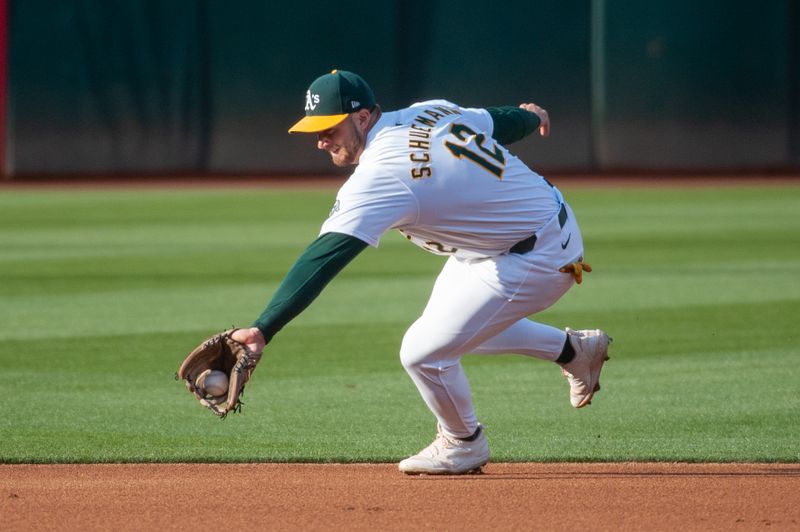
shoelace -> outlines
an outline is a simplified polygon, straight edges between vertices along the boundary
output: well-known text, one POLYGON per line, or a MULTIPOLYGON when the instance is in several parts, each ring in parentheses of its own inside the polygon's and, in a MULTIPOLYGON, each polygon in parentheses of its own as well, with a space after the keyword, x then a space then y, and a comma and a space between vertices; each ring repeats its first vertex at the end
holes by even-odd
POLYGON ((567 265, 559 269, 560 272, 565 273, 569 273, 573 275, 577 284, 581 284, 583 279, 583 272, 591 272, 592 270, 591 266, 587 263, 580 259, 573 263, 567 265))
POLYGON ((444 449, 457 447, 457 442, 452 440, 443 433, 439 432, 435 441, 434 444, 438 444, 438 447, 444 449))
POLYGON ((437 435, 433 442, 423 451, 432 451, 436 450, 436 455, 440 451, 445 449, 454 448, 458 447, 458 442, 453 440, 445 435, 442 431, 440 427, 437 427, 437 435))

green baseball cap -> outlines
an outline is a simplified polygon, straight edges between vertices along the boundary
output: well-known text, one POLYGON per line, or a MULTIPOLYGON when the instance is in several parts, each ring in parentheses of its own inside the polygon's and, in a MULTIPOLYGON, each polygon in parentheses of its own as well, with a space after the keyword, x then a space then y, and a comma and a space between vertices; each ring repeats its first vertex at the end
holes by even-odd
POLYGON ((310 86, 306 93, 305 116, 289 129, 289 133, 316 133, 333 127, 341 122, 350 114, 365 108, 372 109, 375 105, 374 95, 368 84, 358 75, 351 72, 339 70, 333 70, 332 72, 319 77, 310 86))

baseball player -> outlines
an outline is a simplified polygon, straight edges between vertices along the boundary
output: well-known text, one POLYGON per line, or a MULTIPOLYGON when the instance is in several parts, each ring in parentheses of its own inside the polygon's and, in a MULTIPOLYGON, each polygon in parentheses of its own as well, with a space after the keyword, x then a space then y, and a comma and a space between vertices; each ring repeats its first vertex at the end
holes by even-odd
POLYGON ((335 203, 317 238, 298 259, 253 327, 236 331, 233 336, 259 354, 272 337, 315 299, 327 283, 367 246, 377 247, 383 233, 394 228, 423 250, 449 257, 435 283, 426 308, 405 334, 400 349, 401 361, 438 423, 438 435, 428 447, 399 463, 399 470, 409 474, 460 474, 478 471, 490 459, 489 445, 473 406, 470 387, 460 360, 464 354, 514 353, 558 363, 570 385, 570 403, 577 409, 589 404, 599 387, 599 377, 608 352, 609 337, 601 330, 561 330, 526 318, 551 306, 591 267, 583 262, 583 241, 574 213, 558 189, 509 152, 506 146, 537 131, 546 138, 551 127, 547 111, 529 102, 516 107, 465 108, 444 100, 425 101, 397 111, 383 112, 366 82, 354 73, 335 70, 314 80, 305 94, 305 116, 288 131, 317 134, 317 147, 328 152, 335 166, 356 166, 338 193, 335 203))

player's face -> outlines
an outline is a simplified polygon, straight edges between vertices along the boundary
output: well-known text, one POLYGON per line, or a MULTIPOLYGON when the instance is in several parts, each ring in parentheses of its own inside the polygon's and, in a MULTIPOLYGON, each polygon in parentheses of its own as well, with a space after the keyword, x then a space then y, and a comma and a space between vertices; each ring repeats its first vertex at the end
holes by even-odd
POLYGON ((350 115, 343 122, 332 128, 318 133, 318 148, 327 151, 330 155, 334 165, 342 167, 357 164, 364 147, 365 133, 358 128, 354 121, 354 115, 350 115))

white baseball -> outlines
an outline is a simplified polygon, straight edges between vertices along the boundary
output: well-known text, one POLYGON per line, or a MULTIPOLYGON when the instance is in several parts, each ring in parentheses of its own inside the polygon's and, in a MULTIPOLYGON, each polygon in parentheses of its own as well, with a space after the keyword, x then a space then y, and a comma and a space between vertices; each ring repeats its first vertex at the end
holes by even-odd
POLYGON ((213 370, 208 373, 205 377, 202 386, 206 393, 215 397, 223 395, 227 393, 229 382, 228 376, 223 371, 213 370))

